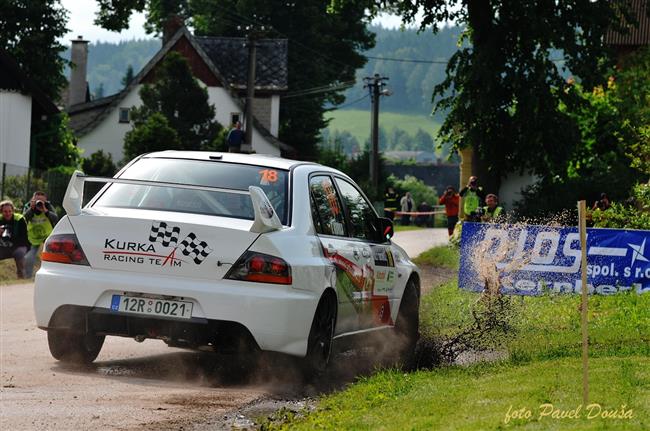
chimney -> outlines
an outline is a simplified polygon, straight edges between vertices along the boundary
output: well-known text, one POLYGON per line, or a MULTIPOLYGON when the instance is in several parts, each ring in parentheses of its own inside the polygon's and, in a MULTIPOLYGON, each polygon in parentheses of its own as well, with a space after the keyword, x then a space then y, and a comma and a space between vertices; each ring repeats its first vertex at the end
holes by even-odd
POLYGON ((78 36, 78 38, 71 41, 72 42, 71 53, 71 62, 72 62, 70 78, 68 106, 87 102, 87 90, 88 86, 86 80, 87 72, 88 40, 83 40, 83 36, 78 36))
POLYGON ((181 16, 177 15, 170 15, 167 19, 163 25, 163 34, 162 45, 164 46, 176 33, 180 28, 184 26, 184 20, 181 16))

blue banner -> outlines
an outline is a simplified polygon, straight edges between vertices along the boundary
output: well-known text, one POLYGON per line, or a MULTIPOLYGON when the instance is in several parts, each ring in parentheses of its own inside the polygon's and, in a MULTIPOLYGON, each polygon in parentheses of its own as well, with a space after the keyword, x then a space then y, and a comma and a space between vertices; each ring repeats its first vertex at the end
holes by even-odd
MULTIPOLYGON (((534 225, 516 225, 473 223, 465 222, 462 229, 459 279, 459 288, 482 292, 488 283, 498 283, 502 293, 520 295, 538 295, 546 291, 558 293, 581 293, 581 246, 577 227, 558 227, 534 225)), ((608 295, 623 291, 650 292, 650 231, 589 228, 587 232, 587 280, 589 292, 608 295)))

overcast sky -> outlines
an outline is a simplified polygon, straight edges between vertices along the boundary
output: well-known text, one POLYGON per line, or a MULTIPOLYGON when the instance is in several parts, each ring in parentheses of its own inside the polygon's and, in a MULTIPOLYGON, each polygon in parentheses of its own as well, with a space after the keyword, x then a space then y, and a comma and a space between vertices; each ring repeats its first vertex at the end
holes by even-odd
MULTIPOLYGON (((116 42, 122 40, 126 40, 146 38, 151 38, 151 35, 147 35, 143 27, 145 19, 144 14, 140 13, 132 15, 129 29, 123 31, 119 33, 107 31, 93 24, 98 6, 96 0, 61 0, 63 7, 68 10, 68 27, 71 31, 64 38, 64 46, 70 40, 75 38, 80 35, 91 42, 104 41, 116 42)), ((373 24, 380 24, 385 27, 394 28, 399 26, 401 22, 398 17, 385 15, 373 21, 373 24)))

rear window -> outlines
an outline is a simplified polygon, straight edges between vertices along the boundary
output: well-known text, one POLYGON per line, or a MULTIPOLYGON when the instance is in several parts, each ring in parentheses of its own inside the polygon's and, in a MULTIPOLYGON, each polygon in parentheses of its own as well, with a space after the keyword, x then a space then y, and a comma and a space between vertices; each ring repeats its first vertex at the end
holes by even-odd
MULTIPOLYGON (((258 186, 264 190, 283 224, 287 225, 288 199, 288 171, 261 166, 226 163, 211 161, 153 158, 142 158, 121 174, 120 178, 154 181, 206 186, 248 191, 249 185, 258 186)), ((94 206, 145 209, 206 214, 254 220, 254 213, 249 195, 234 194, 225 192, 193 190, 166 187, 122 184, 113 184, 95 201, 94 206)))

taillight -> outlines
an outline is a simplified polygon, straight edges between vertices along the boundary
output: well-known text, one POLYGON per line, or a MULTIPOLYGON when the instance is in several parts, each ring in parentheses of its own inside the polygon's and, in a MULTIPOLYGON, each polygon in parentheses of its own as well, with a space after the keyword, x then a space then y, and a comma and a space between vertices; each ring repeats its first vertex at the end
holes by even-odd
POLYGON ((89 265, 89 264, 75 234, 59 234, 57 235, 52 235, 46 240, 43 251, 41 255, 41 260, 44 261, 82 265, 89 265))
POLYGON ((281 284, 292 284, 291 267, 287 262, 280 258, 265 254, 247 251, 233 266, 226 275, 226 278, 231 279, 257 282, 281 284))

